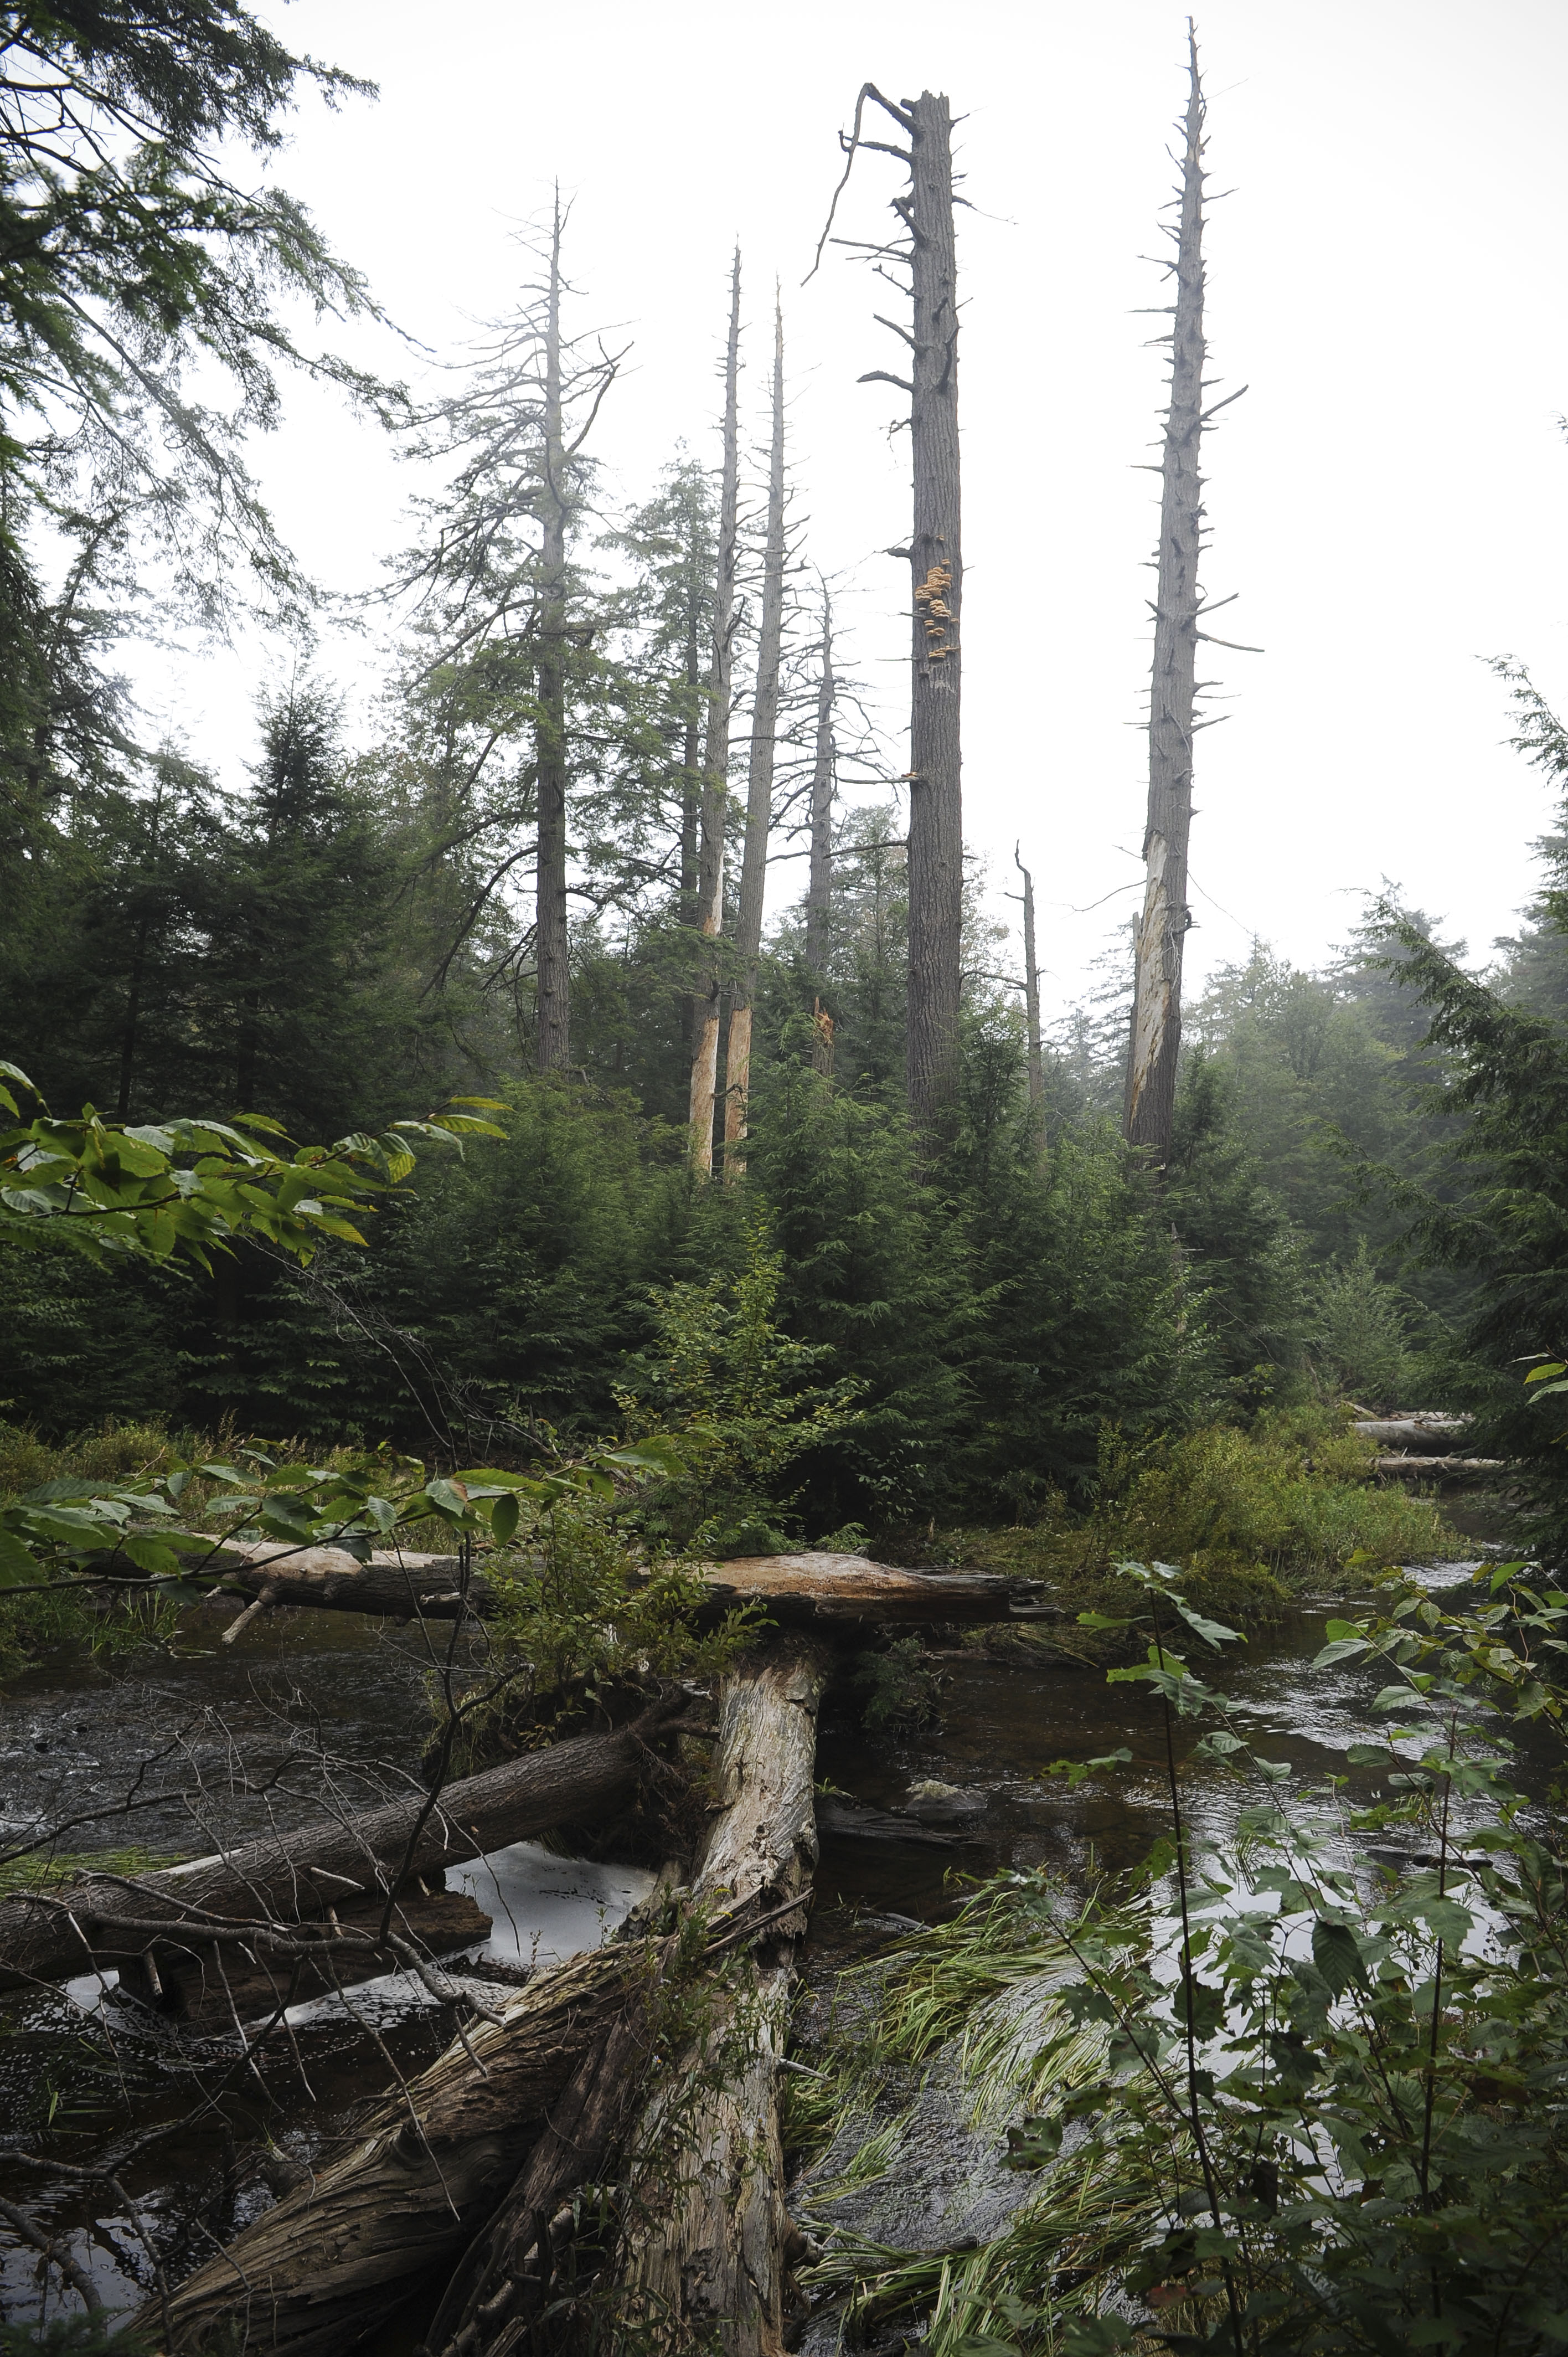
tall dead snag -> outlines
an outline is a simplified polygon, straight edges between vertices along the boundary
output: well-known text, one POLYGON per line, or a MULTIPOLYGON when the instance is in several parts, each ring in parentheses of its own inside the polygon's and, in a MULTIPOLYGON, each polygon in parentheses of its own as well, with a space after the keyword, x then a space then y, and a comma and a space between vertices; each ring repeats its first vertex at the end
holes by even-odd
MULTIPOLYGON (((722 479, 707 716, 704 741, 698 890, 700 932, 715 942, 722 932, 738 530, 738 382, 740 254, 737 245, 733 262, 731 306, 726 350, 722 479)), ((690 1099, 693 1168, 706 1177, 712 1170, 721 993, 721 971, 715 955, 708 967, 705 986, 697 1002, 690 1099)))
POLYGON ((553 219, 545 299, 540 486, 540 652, 535 758, 538 823, 536 877, 537 1059, 541 1072, 565 1070, 570 1061, 570 999, 567 907, 567 799, 569 780, 566 722, 567 610, 566 545, 571 511, 563 402, 561 321, 561 202, 557 188, 553 219))
POLYGON ((817 1852, 813 1796, 816 1721, 826 1666, 818 1654, 795 1649, 725 1683, 714 1774, 720 1813, 697 1864, 693 1898, 726 1912, 755 1909, 767 1928, 714 1994, 708 2020, 671 2065, 632 2134, 618 2322, 639 2349, 682 2351, 716 2340, 727 2357, 770 2357, 782 2349, 789 2224, 783 2204, 777 2070, 787 2035, 788 2002, 817 1852))
POLYGON ((1189 92, 1185 119, 1176 244, 1170 393, 1165 435, 1149 726, 1149 795, 1144 845, 1145 896, 1136 945, 1134 998, 1123 1123, 1130 1144, 1149 1148, 1156 1167, 1169 1158, 1174 1124, 1185 935, 1191 923, 1187 876, 1195 737, 1196 658, 1201 602, 1197 579, 1203 512, 1199 445, 1208 413, 1203 408, 1205 269, 1202 252, 1205 107, 1195 38, 1189 20, 1189 92))
MULTIPOLYGON (((841 192, 861 145, 894 155, 909 167, 909 186, 892 204, 908 237, 869 249, 878 265, 896 261, 909 272, 911 329, 880 318, 911 350, 910 377, 870 371, 860 382, 890 382, 910 395, 913 498, 912 535, 907 554, 911 565, 912 677, 908 864, 908 928, 907 1066, 908 1101, 917 1128, 934 1140, 956 1095, 961 972, 962 836, 960 731, 961 558, 957 382, 958 314, 950 110, 947 96, 928 91, 896 104, 867 82, 858 96, 852 135, 840 138, 847 157, 841 192), (882 108, 908 136, 908 148, 862 138, 861 125, 867 99, 882 108)), ((831 231, 836 192, 817 259, 831 231)))
POLYGON ((805 942, 806 963, 814 983, 822 978, 827 957, 832 891, 832 835, 836 776, 836 749, 834 718, 836 686, 833 667, 832 608, 825 582, 822 587, 822 656, 817 694, 813 766, 811 792, 810 856, 805 942))
POLYGON ((1034 893, 1032 873, 1021 861, 1021 846, 1015 844, 1015 863, 1023 881, 1022 903, 1026 1026, 1026 1064, 1029 1099, 1036 1132, 1043 1146, 1045 1136, 1045 1092, 1034 893))
POLYGON ((910 138, 910 190, 896 206, 909 225, 913 310, 911 432, 913 466, 912 598, 913 634, 908 849, 908 978, 907 1053, 908 1096, 917 1126, 929 1135, 940 1125, 956 1092, 961 951, 962 841, 960 726, 961 557, 957 383, 958 315, 949 99, 927 91, 902 110, 910 138))
POLYGON ((736 1184, 746 1168, 738 1151, 746 1134, 754 999, 762 929, 771 821, 783 620, 786 550, 785 512, 783 334, 781 307, 776 298, 770 462, 756 683, 749 758, 746 819, 736 938, 738 965, 727 1040, 725 1179, 736 1184))

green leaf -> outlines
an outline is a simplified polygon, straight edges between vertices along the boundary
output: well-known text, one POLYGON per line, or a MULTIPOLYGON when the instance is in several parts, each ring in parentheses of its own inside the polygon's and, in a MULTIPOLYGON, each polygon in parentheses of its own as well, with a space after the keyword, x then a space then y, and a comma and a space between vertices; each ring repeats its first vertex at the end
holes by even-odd
POLYGON ((1314 1923, 1312 1932, 1312 1960, 1336 1996, 1352 1986, 1369 1987, 1369 1976, 1356 1935, 1348 1925, 1319 1917, 1314 1923))
POLYGON ((1341 1638, 1326 1644, 1313 1658, 1312 1666, 1315 1670, 1324 1668, 1340 1661, 1356 1657, 1368 1652, 1368 1641, 1363 1638, 1341 1638))
POLYGON ((1392 1757, 1388 1747, 1361 1742, 1355 1742, 1347 1747, 1344 1757, 1350 1766, 1387 1766, 1392 1757))
POLYGON ((123 1539, 120 1549, 138 1569, 149 1575, 166 1577, 177 1574, 180 1568, 178 1558, 166 1544, 148 1536, 134 1534, 123 1539))
POLYGON ((1188 1606, 1181 1597, 1173 1594, 1169 1599, 1187 1624, 1207 1642, 1217 1649, 1224 1643, 1247 1641, 1241 1633, 1199 1613, 1188 1606))
POLYGON ((510 1543, 517 1530, 520 1515, 519 1501, 516 1492, 508 1491, 495 1501, 489 1518, 491 1534, 497 1544, 504 1545, 510 1543))
POLYGON ((1047 1775, 1066 1774, 1069 1788, 1076 1788, 1095 1772, 1132 1763, 1133 1754, 1130 1749, 1123 1748, 1110 1754, 1078 1761, 1061 1759, 1048 1764, 1043 1772, 1047 1775))

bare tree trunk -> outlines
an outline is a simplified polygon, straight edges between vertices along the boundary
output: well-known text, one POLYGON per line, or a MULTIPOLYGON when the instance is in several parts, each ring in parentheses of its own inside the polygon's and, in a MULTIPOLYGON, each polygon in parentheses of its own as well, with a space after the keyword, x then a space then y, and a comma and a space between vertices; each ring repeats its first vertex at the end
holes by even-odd
POLYGON ((835 791, 836 752, 834 726, 835 682, 832 660, 832 612, 825 583, 822 587, 822 651, 817 699, 814 759, 811 798, 811 836, 805 950, 807 966, 814 981, 821 980, 827 953, 832 891, 832 833, 835 791))
POLYGON ((1189 86, 1179 199, 1170 393, 1165 439, 1149 726, 1149 798, 1144 845, 1145 895, 1139 931, 1124 1125, 1129 1143, 1150 1148, 1156 1167, 1168 1161, 1173 1135, 1185 934, 1191 923, 1187 878, 1191 819, 1202 485, 1199 472, 1204 361, 1203 152, 1204 102, 1195 41, 1189 26, 1189 86))
POLYGON ((748 770, 747 808, 736 930, 739 973, 732 1004, 726 1060, 725 1180, 732 1185, 744 1176, 746 1165, 739 1149, 746 1133, 753 1015, 765 899, 771 819, 784 604, 785 542, 784 392, 782 314, 776 291, 776 323, 772 395, 772 434, 757 674, 748 770))
POLYGON ((550 254, 544 358, 543 479, 541 489, 541 640, 538 713, 534 728, 538 811, 536 884, 537 1060, 540 1072, 565 1070, 571 1061, 567 908, 567 814, 568 770, 565 719, 566 624, 565 553, 569 506, 563 410, 560 313, 562 213, 557 188, 550 254))
POLYGON ((909 1104, 918 1130, 929 1139, 940 1128, 956 1093, 961 949, 962 841, 960 726, 961 554, 957 384, 958 307, 949 100, 927 91, 902 110, 910 140, 910 189, 897 204, 910 229, 913 307, 912 391, 913 526, 911 544, 913 636, 908 848, 908 961, 907 1061, 909 1104))
MULTIPOLYGON (((699 877, 699 931, 715 942, 722 931, 725 822, 730 733, 738 523, 738 374, 740 253, 736 247, 732 272, 732 296, 726 351, 723 463, 708 714, 705 735, 699 877)), ((696 1006, 695 1039, 690 1092, 691 1157, 694 1170, 711 1176, 722 980, 715 957, 696 1006)))
POLYGON ((1045 1144, 1045 1093, 1034 893, 1031 871, 1021 862, 1021 847, 1015 844, 1015 863, 1023 880, 1022 908, 1025 956, 1027 1074, 1029 1100, 1041 1147, 1045 1144))

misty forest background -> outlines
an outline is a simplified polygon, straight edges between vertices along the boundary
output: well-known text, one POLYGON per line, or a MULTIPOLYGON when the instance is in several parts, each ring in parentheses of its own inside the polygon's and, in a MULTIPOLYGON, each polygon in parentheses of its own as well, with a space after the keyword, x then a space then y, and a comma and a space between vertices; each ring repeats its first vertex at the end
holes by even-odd
MULTIPOLYGON (((1471 1409, 1479 1448, 1527 1458, 1536 1510, 1558 1494, 1549 1443, 1519 1406, 1520 1354, 1560 1349, 1565 1243, 1559 1147, 1568 1118, 1568 829, 1541 845, 1541 895, 1478 980, 1390 892, 1314 973, 1256 948, 1187 998, 1173 1143, 1165 1165, 1123 1138, 1133 928, 1112 925, 1094 991, 1033 1039, 1020 944, 987 896, 1022 880, 966 862, 958 1082, 940 1123, 915 1127, 906 1100, 908 753, 856 679, 854 643, 812 562, 809 491, 766 429, 776 348, 772 280, 741 257, 742 386, 734 581, 727 585, 721 409, 731 258, 714 251, 714 403, 633 505, 612 503, 592 457, 601 406, 639 398, 574 277, 570 210, 519 240, 516 303, 419 398, 323 359, 299 323, 373 310, 373 296, 285 195, 238 188, 210 159, 220 133, 271 144, 300 66, 251 21, 212 5, 159 10, 148 46, 82 68, 113 138, 160 126, 139 209, 111 201, 75 135, 11 104, 6 203, 46 260, 6 262, 0 504, 0 1047, 59 1113, 264 1114, 298 1140, 330 1140, 469 1094, 504 1101, 506 1140, 422 1166, 374 1217, 367 1249, 328 1243, 306 1269, 247 1242, 212 1275, 96 1267, 62 1247, 0 1258, 1 1416, 55 1443, 113 1420, 402 1449, 449 1464, 570 1445, 756 1382, 855 1400, 777 1482, 762 1537, 924 1532, 934 1522, 1026 1520, 1053 1495, 1088 1503, 1111 1446, 1335 1405, 1471 1409), (409 457, 410 512, 364 560, 360 619, 382 634, 386 676, 370 726, 352 735, 300 580, 246 473, 247 437, 274 416, 296 361, 379 411, 409 457), (221 783, 195 743, 148 743, 121 671, 131 637, 229 625, 243 613, 273 629, 248 782, 221 783), (740 845, 760 774, 773 881, 756 976, 745 1145, 693 1156, 691 1073, 716 971, 721 1134, 734 1006, 752 1002, 740 845), (722 673, 730 856, 717 937, 703 927, 703 810, 722 673), (567 838, 566 984, 542 991, 536 858, 552 823, 567 838)), ((1568 748, 1525 677, 1498 681, 1525 757, 1568 779, 1568 748)), ((1042 731, 1036 823, 1021 856, 1052 883, 1051 763, 1042 731)))

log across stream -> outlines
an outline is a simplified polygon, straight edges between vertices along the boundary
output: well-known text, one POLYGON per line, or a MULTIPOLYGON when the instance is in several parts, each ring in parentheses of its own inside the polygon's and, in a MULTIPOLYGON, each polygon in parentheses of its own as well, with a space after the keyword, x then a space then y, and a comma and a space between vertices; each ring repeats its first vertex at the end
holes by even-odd
MULTIPOLYGON (((676 1934, 669 1914, 642 1932, 596 1949, 575 1978, 491 1992, 495 2012, 537 2021, 534 2056, 503 2087, 490 2048, 499 2027, 466 2014, 465 2036, 491 2075, 478 2080, 483 2100, 456 2106, 461 2132, 451 2149, 424 2130, 446 2174, 446 2193, 425 2212, 417 2207, 424 2154, 392 2158, 401 2198, 415 2201, 390 2243, 411 2265, 399 2280, 425 2285, 417 2316, 401 2293, 394 2315, 382 2307, 370 2346, 405 2357, 428 2327, 442 2270, 456 2287, 461 2252, 452 2250, 451 2215, 455 2206, 471 2254, 467 2287, 457 2287, 443 2319, 442 2357, 466 2357, 510 2344, 468 2331, 485 2300, 532 2283, 572 2280, 572 2266, 589 2263, 618 2298, 669 2302, 673 2259, 693 2326, 746 2283, 759 2347, 766 2347, 789 2297, 789 2225, 760 2202, 767 2231, 740 2237, 727 2257, 699 2224, 703 2184, 724 2182, 730 2212, 742 2214, 736 2196, 758 2184, 755 2158, 767 2147, 766 2104, 746 2096, 744 2137, 722 2115, 682 2115, 679 2138, 661 2132, 658 2086, 647 2081, 635 2045, 647 2029, 618 1997, 628 1971, 676 1934), (637 2196, 625 2206, 619 2243, 602 2226, 599 2245, 573 2256, 575 2228, 563 2228, 562 2169, 540 2136, 546 2107, 554 2136, 590 2146, 603 2128, 628 2157, 626 2181, 637 2196), (484 2237, 505 2222, 508 2187, 521 2220, 499 2271, 484 2237), (706 2255, 699 2266, 679 2259, 681 2220, 696 2214, 692 2244, 706 2255), (687 2186, 676 2147, 709 2156, 687 2186), (604 2096, 638 2088, 637 2104, 611 2105, 606 2130, 604 2096), (673 2222, 662 2239, 637 2230, 651 2215, 673 2222), (579 2074, 597 2054, 597 2090, 579 2074), (489 2106, 502 2094, 501 2120, 489 2106), (438 2250, 419 2238, 435 2232, 438 2250)), ((951 1902, 951 1876, 1046 1862, 1071 1876, 1080 1869, 1088 1838, 1111 1864, 1142 1851, 1159 1815, 1160 1760, 1127 1720, 1123 1695, 1056 1649, 1048 1623, 939 1640, 929 1663, 941 1679, 940 1724, 875 1742, 861 1730, 847 1681, 831 1689, 811 1771, 820 1789, 820 1857, 810 1861, 811 1836, 801 1832, 764 1867, 780 1894, 771 1944, 759 1937, 735 1942, 716 1992, 722 2010, 690 2025, 690 2039, 724 2038, 723 2006, 736 2006, 757 2030, 751 2051, 766 2078, 768 2041, 781 2033, 784 1992, 798 1953, 789 1904, 807 1874, 815 1892, 804 1969, 821 1973, 848 1910, 897 1922, 940 1916, 951 1902), (1053 1758, 1101 1750, 1123 1738, 1135 1749, 1134 1764, 1121 1784, 1068 1792, 1039 1775, 1053 1758), (869 1804, 882 1824, 850 1823, 869 1804)), ((318 2188, 338 2183, 345 2159, 374 2141, 355 2104, 385 2072, 332 2009, 308 2008, 295 2033, 316 2102, 306 2103, 280 2077, 274 2106, 254 2115, 255 2126, 294 2173, 309 2165, 318 2188)), ((391 1727, 407 1722, 409 1688, 386 1671, 372 1629, 358 1617, 325 1612, 265 1622, 248 1641, 301 1688, 333 1705, 340 1736, 363 1717, 367 1749, 384 1753, 391 1727)), ((1308 1680, 1302 1671, 1321 1631, 1321 1617, 1305 1612, 1254 1643, 1231 1682, 1271 1733, 1271 1750, 1290 1754, 1303 1769, 1323 1768, 1358 1722, 1353 1679, 1308 1680)), ((11 1697, 11 1727, 24 1795, 65 1770, 73 1744, 80 1775, 87 1755, 113 1770, 113 1687, 51 1689, 41 1674, 11 1697)), ((84 2190, 79 2200, 62 2196, 50 2221, 112 2306, 124 2306, 145 2264, 108 2192, 84 2190)), ((168 2213, 189 2168, 192 2201, 209 2201, 222 2159, 218 2143, 194 2136, 188 2149, 128 2163, 121 2180, 130 2197, 168 2213)), ((417 1991, 403 2015, 385 2015, 379 2035, 411 2086, 443 2071, 441 2046, 453 2014, 417 1991)), ((11 2062, 17 2103, 52 2055, 69 2049, 70 1999, 43 1994, 16 2001, 23 2034, 11 2062)), ((172 2102, 157 2040, 145 2048, 130 2014, 119 2016, 114 2035, 149 2117, 172 2102)), ((321 2338, 275 2343, 323 2352, 350 2345, 367 2293, 360 2278, 344 2292, 326 2291, 321 2338)), ((289 2201, 262 2212, 268 2196, 253 2179, 230 2208, 227 2233, 250 2227, 292 2247, 289 2201)), ((244 1694, 256 1668, 243 1669, 241 1647, 180 1665, 190 1683, 231 1698, 244 1694)), ((36 2254, 17 2249, 6 2266, 13 2314, 25 2314, 36 2254)), ((170 2295, 212 2320, 233 2313, 227 2293, 200 2310, 204 2269, 170 2295)), ((612 1926, 647 1878, 630 1878, 599 1925, 585 1909, 587 1939, 612 1926)), ((358 2231, 392 2214, 364 2173, 358 2231)), ((776 1793, 771 1822, 788 1825, 790 1813, 776 1793)), ((1198 1809, 1223 1804, 1198 1784, 1198 1809)), ((388 2153, 403 2131, 387 2124, 388 2153)), ((384 2253, 364 2253, 372 2274, 384 2253)))

